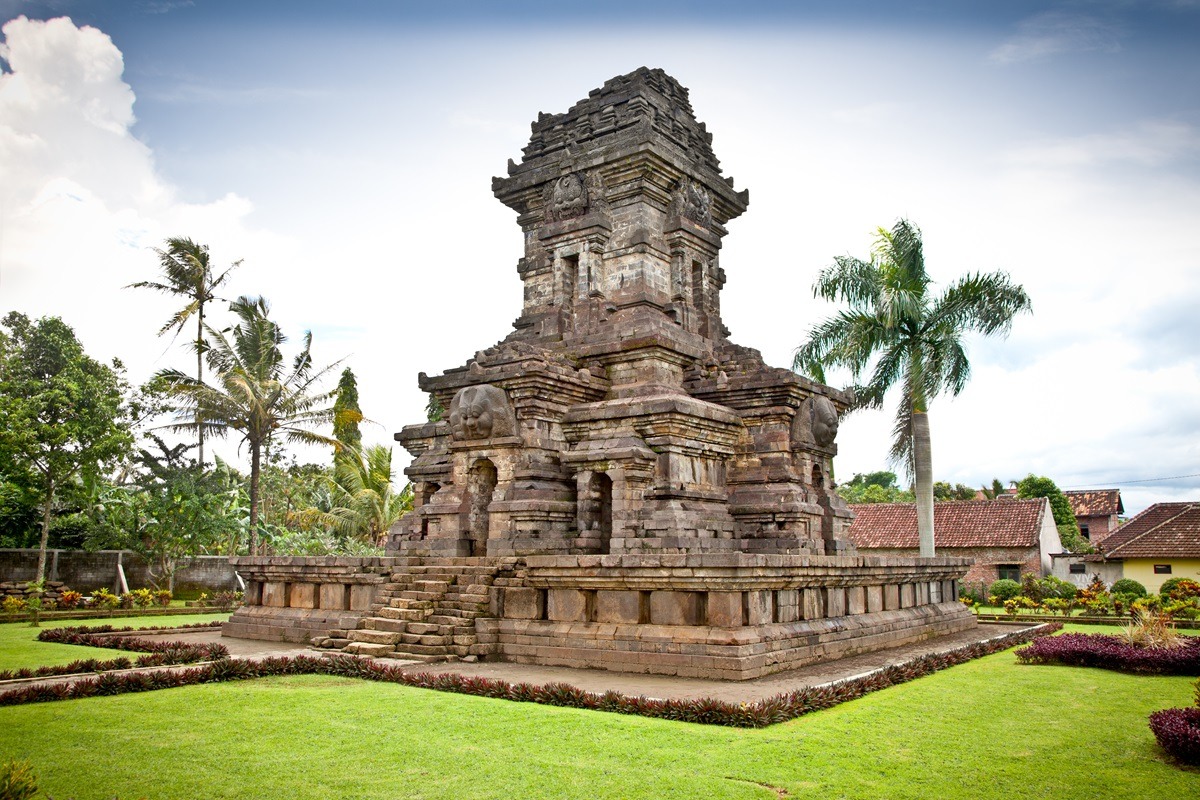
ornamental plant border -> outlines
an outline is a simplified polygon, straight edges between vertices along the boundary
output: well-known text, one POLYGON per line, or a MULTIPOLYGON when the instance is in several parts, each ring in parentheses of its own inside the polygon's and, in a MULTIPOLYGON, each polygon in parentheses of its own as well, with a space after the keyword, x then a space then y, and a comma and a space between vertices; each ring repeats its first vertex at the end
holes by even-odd
POLYGON ((1062 623, 1052 623, 1003 635, 943 652, 924 655, 898 665, 892 665, 840 681, 808 687, 750 703, 738 704, 709 698, 693 699, 661 699, 626 695, 613 691, 601 693, 589 692, 562 682, 538 685, 454 674, 406 673, 403 668, 351 655, 270 657, 259 660, 223 659, 195 667, 154 672, 106 673, 64 684, 37 684, 0 693, 0 706, 139 692, 173 687, 283 675, 319 674, 392 683, 418 688, 563 707, 637 715, 658 719, 745 728, 762 728, 836 705, 1059 631, 1062 623))
POLYGON ((1024 664, 1049 664, 1099 668, 1139 674, 1200 676, 1200 637, 1190 637, 1186 644, 1170 648, 1139 647, 1123 642, 1117 636, 1077 633, 1069 633, 1051 638, 1040 638, 1016 651, 1017 658, 1024 664))
POLYGON ((1160 747, 1184 764, 1200 765, 1200 706, 1189 708, 1170 708, 1153 712, 1149 718, 1149 725, 1160 747))

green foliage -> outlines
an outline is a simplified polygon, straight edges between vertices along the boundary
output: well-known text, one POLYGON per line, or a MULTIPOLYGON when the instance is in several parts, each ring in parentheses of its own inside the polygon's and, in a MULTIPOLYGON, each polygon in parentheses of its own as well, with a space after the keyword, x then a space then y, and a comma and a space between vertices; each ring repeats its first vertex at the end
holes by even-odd
POLYGON ((1017 596, 1021 593, 1021 584, 1011 579, 1001 579, 992 583, 988 590, 989 597, 995 597, 1004 602, 1017 596))
POLYGON ((1050 478, 1031 474, 1017 483, 1017 497, 1022 499, 1033 498, 1048 498, 1053 517, 1063 546, 1070 552, 1083 553, 1095 552, 1094 548, 1082 536, 1068 499, 1050 478))
POLYGON ((360 425, 364 418, 359 405, 356 377, 349 367, 343 370, 336 392, 334 407, 333 428, 334 438, 350 452, 356 452, 362 448, 360 425))
POLYGON ((981 490, 987 500, 994 500, 1006 493, 1006 489, 1004 483, 997 478, 994 478, 990 486, 984 485, 981 490))
POLYGON ((440 422, 443 418, 445 413, 445 409, 434 393, 430 393, 425 410, 428 422, 440 422))
POLYGON ((29 800, 35 797, 38 791, 37 779, 30 764, 25 761, 9 760, 0 765, 0 800, 29 800))
POLYGON ((1159 593, 1164 598, 1179 601, 1200 597, 1200 582, 1184 577, 1174 577, 1162 582, 1159 593))
POLYGON ((1140 598, 1147 596, 1147 591, 1144 585, 1137 581, 1129 578, 1123 578, 1114 582, 1110 590, 1111 595, 1122 595, 1140 598))
POLYGON ((1042 598, 1047 599, 1052 599, 1073 600, 1077 595, 1078 591, 1077 587, 1069 582, 1051 575, 1041 578, 1038 582, 1040 589, 1042 598))
POLYGON ((944 501, 959 501, 974 500, 976 496, 976 490, 972 487, 960 483, 953 486, 947 482, 938 481, 933 484, 933 491, 935 500, 944 501))
POLYGON ((133 441, 127 411, 123 404, 125 386, 119 361, 109 368, 86 355, 73 330, 57 317, 47 317, 34 322, 24 315, 13 311, 2 319, 7 332, 0 341, 0 451, 4 451, 3 461, 18 466, 31 479, 43 513, 38 580, 44 576, 45 552, 50 531, 50 518, 57 493, 78 474, 99 475, 127 453, 133 441))
POLYGON ((315 370, 311 353, 312 335, 306 332, 301 350, 288 366, 281 349, 286 338, 277 324, 269 318, 269 307, 263 298, 241 297, 229 307, 239 321, 229 331, 218 331, 206 325, 205 356, 209 367, 216 377, 211 385, 171 369, 158 374, 175 403, 178 421, 173 427, 178 430, 188 430, 188 420, 203 419, 205 431, 221 437, 236 431, 249 448, 251 464, 249 492, 249 549, 257 554, 259 514, 259 485, 264 451, 277 442, 335 445, 335 439, 314 432, 313 428, 333 423, 334 410, 327 404, 336 392, 317 390, 317 386, 336 365, 315 370))
POLYGON ((855 474, 851 480, 839 485, 836 491, 849 503, 857 504, 868 503, 905 502, 914 502, 914 496, 912 492, 900 488, 897 484, 897 475, 892 471, 879 471, 865 474, 855 474))

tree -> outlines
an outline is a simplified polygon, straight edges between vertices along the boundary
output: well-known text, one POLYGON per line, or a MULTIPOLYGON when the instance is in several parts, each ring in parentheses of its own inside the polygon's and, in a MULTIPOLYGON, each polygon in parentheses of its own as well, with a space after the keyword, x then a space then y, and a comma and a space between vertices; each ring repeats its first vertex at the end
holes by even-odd
MULTIPOLYGON (((165 249, 154 249, 160 260, 163 282, 144 281, 131 284, 128 288, 148 288, 187 299, 187 303, 168 320, 157 333, 161 335, 172 329, 177 335, 192 316, 197 317, 196 337, 193 344, 196 355, 196 381, 203 382, 203 365, 205 317, 205 305, 218 298, 215 293, 232 270, 242 263, 239 259, 218 276, 213 276, 207 245, 198 244, 189 238, 175 237, 167 239, 165 249)), ((198 445, 199 464, 204 465, 204 426, 198 416, 195 423, 198 445)))
POLYGON ((814 286, 814 295, 825 300, 845 302, 849 307, 811 329, 807 340, 795 353, 793 369, 847 367, 856 382, 870 369, 866 383, 854 386, 858 407, 879 408, 888 390, 900 383, 902 392, 895 423, 890 458, 914 478, 921 556, 933 556, 933 485, 928 410, 930 401, 942 392, 959 395, 969 379, 970 365, 962 342, 966 333, 1007 334, 1016 314, 1032 309, 1026 292, 1003 273, 967 274, 936 297, 925 269, 921 233, 916 226, 903 218, 889 231, 879 228, 870 261, 838 256, 834 264, 822 270, 814 286))
POLYGON ((356 378, 352 370, 347 367, 342 372, 336 392, 333 427, 334 437, 341 446, 335 450, 335 456, 339 453, 347 451, 356 452, 361 449, 361 433, 359 427, 364 418, 359 406, 356 378))
POLYGON ((994 500, 1006 494, 1006 489, 1004 483, 997 478, 994 478, 990 487, 985 485, 980 489, 987 500, 994 500))
MULTIPOLYGON (((161 372, 159 378, 176 401, 175 411, 183 418, 202 420, 205 431, 222 438, 232 431, 240 433, 249 450, 251 464, 249 494, 249 546, 251 554, 257 554, 260 476, 263 452, 277 437, 289 442, 334 445, 336 441, 311 429, 333 422, 334 409, 326 404, 336 392, 318 390, 318 385, 337 364, 314 370, 311 354, 311 332, 306 332, 302 349, 288 367, 280 349, 286 338, 276 323, 269 319, 269 307, 263 298, 240 297, 229 308, 239 321, 226 333, 205 325, 205 357, 215 377, 213 386, 172 369, 161 372)), ((193 423, 179 422, 172 428, 186 431, 193 423)))
POLYGON ((878 471, 864 474, 856 473, 851 480, 838 486, 838 492, 850 504, 900 502, 913 502, 913 492, 902 489, 897 482, 897 475, 890 471, 878 471))
POLYGON ((947 482, 940 482, 934 482, 933 489, 935 500, 948 501, 957 501, 974 500, 977 491, 973 488, 960 483, 953 485, 947 482))
POLYGON ((1017 497, 1022 499, 1031 498, 1047 498, 1063 545, 1070 551, 1087 553, 1094 552, 1094 548, 1083 538, 1069 501, 1053 480, 1047 477, 1030 474, 1017 483, 1017 497))
POLYGON ((137 470, 131 483, 111 488, 103 504, 106 523, 89 542, 89 546, 129 548, 142 556, 149 566, 150 578, 156 587, 174 591, 174 577, 181 558, 221 550, 226 540, 240 538, 241 522, 237 513, 240 497, 240 488, 225 481, 218 470, 205 470, 197 463, 186 458, 187 451, 197 445, 178 444, 169 448, 157 435, 149 435, 158 452, 140 448, 133 460, 137 470))
POLYGON ((412 508, 413 498, 411 484, 407 484, 397 492, 393 478, 391 448, 376 444, 358 453, 347 453, 337 459, 334 469, 332 507, 326 510, 311 508, 301 514, 307 523, 328 527, 340 535, 352 537, 373 545, 381 545, 393 523, 412 508))
POLYGON ((46 552, 55 500, 61 488, 82 472, 96 474, 104 471, 129 450, 133 441, 123 400, 124 387, 119 361, 111 368, 86 355, 73 330, 58 317, 45 317, 33 323, 24 315, 13 311, 3 318, 3 326, 9 330, 0 341, 0 447, 13 463, 28 471, 39 497, 42 519, 36 582, 45 578, 46 552))

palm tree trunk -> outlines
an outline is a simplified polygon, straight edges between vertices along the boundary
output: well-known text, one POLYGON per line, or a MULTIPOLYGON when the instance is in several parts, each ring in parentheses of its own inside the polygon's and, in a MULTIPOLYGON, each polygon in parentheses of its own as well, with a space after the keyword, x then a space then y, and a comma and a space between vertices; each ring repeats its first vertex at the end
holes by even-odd
POLYGON ((256 444, 251 444, 251 453, 250 496, 249 537, 249 555, 257 555, 258 539, 258 514, 260 467, 260 446, 256 444))
POLYGON ((927 412, 914 410, 912 420, 913 448, 915 480, 915 493, 920 551, 920 557, 931 557, 935 556, 934 539, 934 512, 931 443, 927 412))
MULTIPOLYGON (((202 301, 198 309, 198 330, 196 344, 197 370, 197 381, 202 383, 202 374, 203 362, 202 358, 203 346, 203 331, 204 309, 202 301)), ((196 418, 198 441, 198 457, 201 470, 204 466, 204 434, 200 409, 197 407, 196 418)))

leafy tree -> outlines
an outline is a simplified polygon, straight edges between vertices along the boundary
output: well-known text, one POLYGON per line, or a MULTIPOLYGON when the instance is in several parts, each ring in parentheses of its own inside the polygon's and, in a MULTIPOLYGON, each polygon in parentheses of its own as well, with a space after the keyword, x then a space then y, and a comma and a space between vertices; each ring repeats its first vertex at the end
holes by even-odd
POLYGON ((408 484, 398 491, 395 485, 392 464, 392 449, 381 445, 367 447, 361 454, 347 454, 337 460, 334 472, 332 505, 329 509, 310 508, 302 514, 307 523, 323 526, 340 535, 375 545, 382 544, 392 524, 413 507, 412 485, 408 484))
POLYGON ((962 276, 937 297, 931 291, 931 278, 926 274, 920 230, 903 218, 889 231, 879 228, 870 261, 841 256, 821 272, 813 288, 816 297, 846 303, 849 307, 814 327, 796 352, 793 367, 799 370, 811 364, 848 368, 856 382, 871 368, 866 383, 853 387, 860 407, 880 408, 887 390, 899 383, 902 388, 890 457, 915 479, 921 556, 933 556, 933 487, 928 415, 929 401, 944 391, 957 396, 966 385, 971 370, 962 341, 967 333, 1007 334, 1016 314, 1031 310, 1028 295, 1003 272, 962 276))
POLYGON ((997 478, 994 478, 990 486, 983 486, 981 490, 987 500, 994 500, 1006 494, 1006 489, 1004 483, 997 478))
POLYGON ((138 470, 132 483, 112 489, 104 505, 108 524, 101 533, 90 540, 90 546, 109 546, 130 549, 142 556, 149 566, 150 577, 156 587, 174 590, 174 578, 181 558, 219 551, 230 538, 240 539, 241 521, 237 513, 241 488, 226 481, 219 470, 205 471, 197 463, 186 458, 186 451, 197 445, 179 444, 169 448, 158 436, 149 435, 158 452, 143 448, 133 457, 138 470))
POLYGON ((896 473, 888 471, 879 471, 865 474, 856 473, 851 480, 838 486, 838 491, 847 502, 852 504, 898 502, 913 502, 913 493, 898 486, 896 473))
MULTIPOLYGON (((219 298, 215 293, 233 269, 242 264, 239 259, 219 275, 214 277, 208 247, 183 236, 166 239, 166 248, 154 250, 159 257, 163 281, 143 281, 132 284, 128 288, 148 288, 186 299, 186 304, 169 319, 158 332, 160 336, 170 330, 174 330, 177 336, 191 317, 196 316, 196 337, 193 343, 196 356, 196 381, 203 382, 203 364, 205 317, 205 308, 208 303, 219 298)), ((204 464, 204 427, 198 417, 195 422, 199 463, 204 464)))
POLYGON ((1031 498, 1047 498, 1063 545, 1069 551, 1079 553, 1091 553, 1095 550, 1082 536, 1068 499, 1049 477, 1030 475, 1017 483, 1017 497, 1022 499, 1031 498))
POLYGON ((434 393, 430 393, 425 409, 428 422, 440 422, 443 418, 445 413, 445 409, 434 393))
POLYGON ((0 342, 0 450, 7 451, 7 458, 31 475, 41 508, 42 520, 36 582, 45 578, 46 551, 51 525, 51 518, 57 493, 77 475, 102 473, 128 451, 133 441, 123 400, 124 385, 119 361, 110 368, 87 355, 70 327, 57 317, 46 317, 34 322, 21 313, 10 312, 1 323, 8 331, 0 342))
POLYGON ((359 427, 364 418, 359 405, 356 377, 351 369, 347 367, 343 370, 336 392, 333 427, 334 437, 341 446, 335 450, 335 454, 346 451, 356 452, 361 449, 361 433, 359 427))
POLYGON ((976 490, 972 487, 960 483, 952 486, 949 482, 934 482, 933 491, 935 500, 946 501, 958 501, 973 500, 976 495, 976 490))
MULTIPOLYGON (((277 324, 268 317, 269 307, 263 298, 240 297, 229 308, 239 321, 226 333, 205 325, 205 357, 216 379, 211 385, 175 370, 166 370, 158 375, 176 401, 176 411, 182 418, 202 420, 206 432, 223 437, 231 431, 239 433, 250 452, 251 466, 249 492, 249 545, 252 555, 258 552, 259 486, 264 450, 278 438, 291 442, 331 445, 336 441, 311 429, 333 422, 334 410, 327 404, 335 393, 316 388, 337 364, 314 370, 311 354, 311 333, 306 333, 303 346, 290 365, 286 364, 280 347, 287 340, 277 324)), ((185 431, 192 423, 179 422, 174 428, 185 431)))

